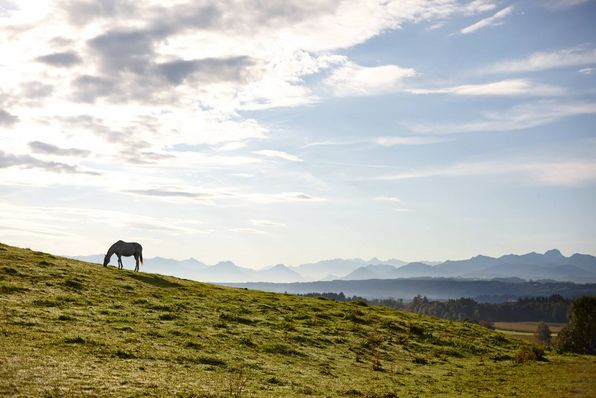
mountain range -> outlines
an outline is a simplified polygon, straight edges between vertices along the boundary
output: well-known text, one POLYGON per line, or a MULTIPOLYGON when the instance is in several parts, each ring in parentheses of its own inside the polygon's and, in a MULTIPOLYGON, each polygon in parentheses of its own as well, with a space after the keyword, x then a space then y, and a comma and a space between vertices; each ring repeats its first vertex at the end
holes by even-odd
MULTIPOLYGON (((557 248, 541 254, 533 252, 521 255, 509 254, 497 258, 480 255, 464 260, 448 260, 440 263, 423 261, 407 263, 396 259, 382 260, 375 258, 368 260, 358 259, 332 259, 290 267, 282 264, 259 269, 255 269, 239 266, 230 261, 223 261, 213 265, 208 265, 193 258, 178 260, 160 257, 146 258, 143 270, 148 272, 165 274, 199 281, 236 283, 243 282, 272 282, 279 283, 345 280, 389 279, 431 277, 436 278, 492 279, 515 278, 526 280, 543 280, 566 281, 581 283, 596 283, 596 257, 584 254, 574 254, 566 258, 557 248)), ((103 263, 103 254, 102 255, 76 256, 72 258, 90 262, 103 263)), ((133 258, 123 258, 126 267, 132 267, 133 258)))

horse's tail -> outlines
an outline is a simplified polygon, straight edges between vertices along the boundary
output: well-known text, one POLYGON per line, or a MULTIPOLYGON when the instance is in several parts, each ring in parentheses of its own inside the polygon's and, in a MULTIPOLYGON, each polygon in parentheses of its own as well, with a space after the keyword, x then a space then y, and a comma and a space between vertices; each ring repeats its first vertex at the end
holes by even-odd
POLYGON ((141 264, 143 264, 143 263, 142 248, 141 251, 139 254, 141 264))

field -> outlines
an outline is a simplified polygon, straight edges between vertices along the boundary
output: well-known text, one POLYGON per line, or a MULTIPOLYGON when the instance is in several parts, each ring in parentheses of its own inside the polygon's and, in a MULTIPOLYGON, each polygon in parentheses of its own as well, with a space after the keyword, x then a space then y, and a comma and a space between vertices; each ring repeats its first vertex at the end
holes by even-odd
MULTIPOLYGON (((530 334, 534 333, 539 322, 494 322, 495 328, 499 330, 508 331, 530 333, 530 334)), ((548 327, 551 331, 551 335, 555 335, 567 324, 561 323, 553 323, 547 322, 548 327)))
POLYGON ((528 352, 527 343, 470 323, 454 322, 358 303, 340 303, 328 300, 223 287, 158 275, 118 270, 0 244, 0 395, 22 397, 115 396, 236 397, 391 397, 418 396, 531 397, 542 396, 573 397, 596 396, 596 358, 548 353, 543 361, 516 361, 521 352, 528 352))
MULTIPOLYGON (((522 339, 534 343, 539 343, 533 335, 539 322, 494 322, 495 329, 500 332, 512 337, 522 339)), ((553 341, 556 339, 558 332, 567 324, 559 323, 547 323, 550 330, 553 341)))

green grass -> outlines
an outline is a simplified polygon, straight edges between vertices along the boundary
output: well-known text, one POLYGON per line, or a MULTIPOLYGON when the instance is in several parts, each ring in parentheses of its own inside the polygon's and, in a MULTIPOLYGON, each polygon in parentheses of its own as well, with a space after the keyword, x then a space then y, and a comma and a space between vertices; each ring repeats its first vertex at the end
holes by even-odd
POLYGON ((514 362, 515 355, 526 343, 470 323, 452 322, 380 307, 223 287, 157 275, 118 270, 0 244, 0 395, 22 397, 113 396, 240 397, 349 397, 472 396, 477 397, 596 396, 594 357, 558 356, 547 352, 547 361, 514 362))

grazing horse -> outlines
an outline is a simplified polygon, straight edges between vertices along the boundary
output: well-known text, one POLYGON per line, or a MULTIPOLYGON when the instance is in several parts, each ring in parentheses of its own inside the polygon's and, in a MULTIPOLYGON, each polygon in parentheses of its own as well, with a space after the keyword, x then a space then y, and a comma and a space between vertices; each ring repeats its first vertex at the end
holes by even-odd
POLYGON ((118 258, 118 268, 122 270, 123 266, 121 256, 134 256, 136 262, 136 266, 134 271, 139 271, 139 259, 141 264, 143 263, 142 247, 139 243, 135 242, 126 242, 119 240, 110 247, 107 253, 104 258, 104 262, 103 263, 104 267, 108 265, 113 254, 116 254, 118 258))

